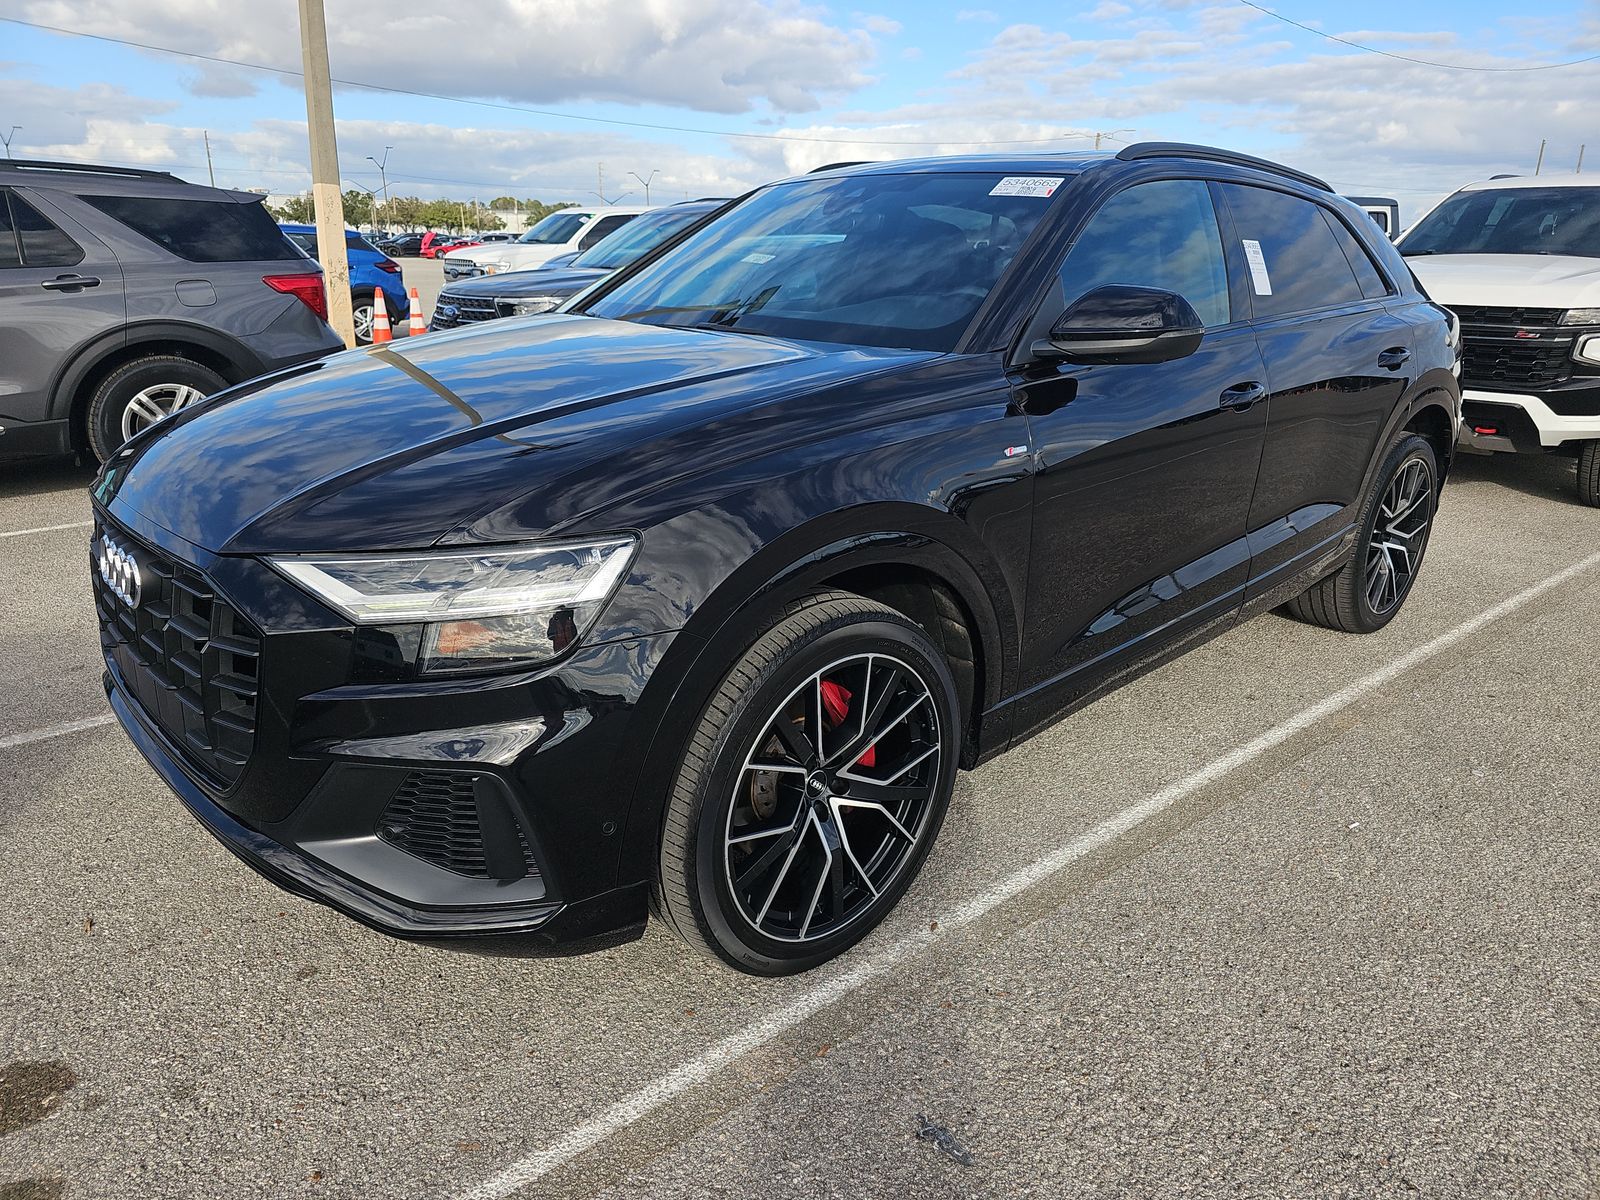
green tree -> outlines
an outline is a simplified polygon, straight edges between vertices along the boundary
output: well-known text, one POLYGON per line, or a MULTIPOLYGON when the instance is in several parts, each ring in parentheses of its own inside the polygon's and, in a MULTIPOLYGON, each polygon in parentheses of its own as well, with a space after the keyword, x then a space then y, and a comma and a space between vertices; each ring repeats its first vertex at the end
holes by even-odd
POLYGON ((518 203, 515 197, 509 195, 497 197, 490 201, 489 208, 496 210, 511 210, 516 208, 518 203))
POLYGON ((344 220, 348 226, 370 225, 373 218, 373 199, 370 194, 356 189, 350 189, 343 193, 344 220))
POLYGON ((294 223, 311 223, 315 220, 313 203, 309 193, 291 197, 282 204, 268 207, 272 214, 279 221, 294 223))

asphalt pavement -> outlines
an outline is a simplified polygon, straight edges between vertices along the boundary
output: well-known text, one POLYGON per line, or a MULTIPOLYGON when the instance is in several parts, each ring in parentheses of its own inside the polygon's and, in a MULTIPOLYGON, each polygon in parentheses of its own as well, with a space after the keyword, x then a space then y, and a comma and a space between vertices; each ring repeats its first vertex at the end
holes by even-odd
POLYGON ((0 471, 0 883, 0 1197, 92 1197, 1485 1196, 1600 1196, 1600 512, 1575 505, 1568 461, 1467 459, 1448 490, 1423 575, 1403 614, 1381 635, 1354 639, 1271 615, 1254 621, 1109 697, 960 781, 948 822, 919 880, 884 927, 837 964, 797 979, 759 982, 708 964, 653 926, 639 942, 570 959, 502 959, 392 941, 274 888, 233 859, 189 818, 105 715, 87 576, 88 471, 53 462, 0 471))

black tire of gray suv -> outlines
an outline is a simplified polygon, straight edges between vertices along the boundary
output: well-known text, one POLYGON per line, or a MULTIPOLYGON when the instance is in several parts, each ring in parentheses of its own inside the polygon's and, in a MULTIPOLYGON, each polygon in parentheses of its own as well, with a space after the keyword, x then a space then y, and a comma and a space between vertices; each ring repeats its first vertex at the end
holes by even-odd
POLYGON ((1589 441, 1584 444, 1579 454, 1577 476, 1577 492, 1580 502, 1588 506, 1600 507, 1600 441, 1589 441))
POLYGON ((1438 466, 1434 451, 1425 438, 1408 431, 1401 433, 1386 457, 1363 507, 1358 527, 1360 532, 1354 554, 1343 567, 1286 604, 1288 612, 1302 621, 1349 633, 1374 633, 1388 624, 1404 604, 1426 552, 1438 499, 1438 466))
POLYGON ((949 665, 919 625, 892 609, 848 592, 824 592, 798 600, 735 664, 711 700, 685 750, 666 809, 652 899, 655 910, 690 946, 753 975, 786 975, 809 969, 841 953, 871 931, 893 907, 920 869, 943 822, 954 783, 961 738, 958 693, 949 665), (842 707, 856 699, 859 712, 842 707))
POLYGON ((189 394, 196 391, 203 398, 223 389, 227 382, 214 371, 191 360, 175 356, 159 355, 139 358, 112 371, 95 390, 87 409, 86 431, 90 447, 97 459, 104 462, 133 434, 154 421, 147 418, 158 409, 166 409, 165 416, 195 400, 189 394), (141 396, 155 406, 146 413, 130 412, 130 405, 141 396))

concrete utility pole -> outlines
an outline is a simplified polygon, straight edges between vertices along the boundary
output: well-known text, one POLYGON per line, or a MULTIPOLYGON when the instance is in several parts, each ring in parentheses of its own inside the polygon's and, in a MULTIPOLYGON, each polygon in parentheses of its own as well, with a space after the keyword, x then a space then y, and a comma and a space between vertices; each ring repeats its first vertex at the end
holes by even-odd
POLYGON ((207 160, 209 181, 211 187, 215 187, 214 169, 212 159, 209 143, 209 136, 208 131, 203 131, 203 135, 207 160))
POLYGON ((323 271, 330 323, 349 348, 355 348, 355 340, 342 199, 340 188, 326 28, 323 0, 298 0, 301 32, 304 78, 313 182, 312 191, 317 231, 318 255, 323 271))
POLYGON ((1094 137, 1095 141, 1094 148, 1096 152, 1101 151, 1102 139, 1115 137, 1117 135, 1124 132, 1134 132, 1134 130, 1129 128, 1123 128, 1110 131, 1098 131, 1094 133, 1094 137))
POLYGON ((1547 143, 1545 139, 1541 139, 1541 142, 1536 163, 1535 176, 1540 176, 1542 169, 1542 163, 1547 143))
POLYGON ((1581 174, 1583 166, 1584 155, 1586 148, 1586 144, 1581 144, 1579 150, 1575 172, 1575 174, 1581 174))

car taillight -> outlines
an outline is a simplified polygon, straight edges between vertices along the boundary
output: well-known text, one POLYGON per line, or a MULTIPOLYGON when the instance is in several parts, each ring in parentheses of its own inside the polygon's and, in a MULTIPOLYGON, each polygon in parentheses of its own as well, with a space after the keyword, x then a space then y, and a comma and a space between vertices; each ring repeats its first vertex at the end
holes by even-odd
POLYGON ((263 277, 263 283, 274 290, 298 298, 322 320, 328 320, 328 307, 321 273, 298 274, 272 275, 263 277))
POLYGON ((401 270, 398 264, 391 260, 386 258, 375 263, 376 268, 382 271, 393 274, 399 274, 401 270))

